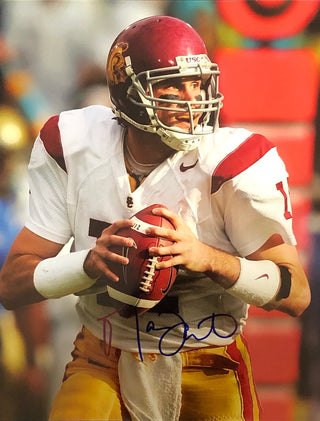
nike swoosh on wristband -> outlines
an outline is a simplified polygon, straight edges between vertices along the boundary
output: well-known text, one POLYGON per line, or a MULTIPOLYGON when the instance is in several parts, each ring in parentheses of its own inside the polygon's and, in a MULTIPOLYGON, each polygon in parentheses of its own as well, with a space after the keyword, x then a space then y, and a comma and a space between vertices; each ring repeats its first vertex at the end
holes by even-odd
POLYGON ((195 167, 197 165, 198 161, 198 158, 195 163, 191 165, 187 166, 185 166, 182 162, 180 166, 180 171, 183 172, 184 172, 195 167))
POLYGON ((264 274, 256 278, 254 279, 256 280, 260 280, 258 279, 266 278, 267 281, 269 279, 269 275, 268 274, 264 274))

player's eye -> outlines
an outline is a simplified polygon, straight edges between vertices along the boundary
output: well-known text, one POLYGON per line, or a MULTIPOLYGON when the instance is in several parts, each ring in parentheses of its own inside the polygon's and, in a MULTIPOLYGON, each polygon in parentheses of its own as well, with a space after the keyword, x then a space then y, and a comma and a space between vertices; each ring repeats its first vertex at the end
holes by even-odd
POLYGON ((201 81, 194 81, 193 83, 192 81, 191 87, 196 90, 196 89, 200 89, 201 87, 201 81))
POLYGON ((173 94, 164 94, 158 97, 161 99, 168 100, 178 100, 181 98, 177 95, 173 94))

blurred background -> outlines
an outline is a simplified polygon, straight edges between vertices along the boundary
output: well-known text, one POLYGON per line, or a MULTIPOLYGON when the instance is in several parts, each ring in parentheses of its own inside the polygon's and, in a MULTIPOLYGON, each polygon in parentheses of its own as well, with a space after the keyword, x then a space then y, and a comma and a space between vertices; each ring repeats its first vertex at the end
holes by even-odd
MULTIPOLYGON (((320 154, 319 62, 320 58, 320 5, 318 0, 190 0, 0 0, 0 268, 3 263, 14 238, 24 223, 27 209, 28 188, 26 178, 26 168, 34 140, 43 123, 51 116, 65 110, 93 104, 109 105, 105 74, 105 63, 109 48, 117 34, 129 24, 146 16, 164 14, 179 17, 194 26, 206 42, 211 59, 217 62, 221 70, 220 89, 225 96, 220 125, 245 127, 263 134, 274 142, 288 169, 295 232, 299 251, 311 283, 312 304, 300 319, 292 319, 276 311, 269 313, 254 307, 250 307, 250 316, 245 332, 248 338, 258 390, 263 410, 261 421, 320 421, 320 154)), ((80 327, 74 308, 74 296, 21 308, 16 312, 6 311, 0 305, 0 421, 46 420, 50 405, 63 377, 64 367, 70 358, 74 338, 80 327)))

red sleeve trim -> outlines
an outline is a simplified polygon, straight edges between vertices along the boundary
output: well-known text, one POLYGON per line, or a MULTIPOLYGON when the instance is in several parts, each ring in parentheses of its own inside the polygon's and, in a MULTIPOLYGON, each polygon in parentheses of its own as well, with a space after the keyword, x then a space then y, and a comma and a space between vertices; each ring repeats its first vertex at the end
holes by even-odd
POLYGON ((66 166, 64 158, 59 127, 58 125, 59 121, 59 115, 55 115, 48 120, 44 125, 40 132, 40 137, 44 145, 47 152, 57 163, 66 173, 67 171, 66 166))
POLYGON ((224 158, 224 160, 217 166, 212 175, 211 193, 217 192, 223 183, 235 177, 248 168, 256 162, 275 146, 275 145, 262 135, 258 134, 253 134, 236 149, 224 158))

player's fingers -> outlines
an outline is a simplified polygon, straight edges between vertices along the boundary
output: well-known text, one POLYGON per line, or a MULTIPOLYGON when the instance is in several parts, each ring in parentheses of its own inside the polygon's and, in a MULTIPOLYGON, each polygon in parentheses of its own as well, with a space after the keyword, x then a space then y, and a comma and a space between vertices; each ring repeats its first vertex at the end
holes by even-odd
POLYGON ((179 256, 174 256, 170 258, 165 260, 158 260, 157 264, 156 265, 156 269, 160 270, 171 267, 178 266, 181 264, 181 257, 179 256))
POLYGON ((104 262, 101 261, 98 266, 100 270, 101 274, 101 276, 105 276, 107 279, 112 281, 117 282, 119 281, 119 277, 109 269, 108 265, 104 262))
POLYGON ((175 230, 171 229, 163 228, 153 226, 155 227, 150 227, 146 229, 146 233, 147 235, 157 237, 164 238, 173 242, 179 241, 178 240, 179 238, 177 233, 175 230))
POLYGON ((174 212, 166 208, 155 208, 151 211, 156 215, 158 215, 163 216, 169 220, 174 226, 177 229, 182 222, 183 222, 181 217, 174 212))
POLYGON ((126 220, 122 220, 116 221, 112 224, 103 230, 102 235, 110 235, 115 234, 121 229, 131 227, 134 225, 133 221, 129 219, 124 219, 126 220))
POLYGON ((154 247, 154 246, 149 248, 149 252, 151 256, 171 256, 176 254, 177 252, 176 247, 173 245, 165 247, 154 247))
MULTIPOLYGON (((111 271, 107 263, 107 257, 100 253, 96 249, 92 249, 89 253, 84 263, 84 269, 87 274, 93 278, 98 278, 104 275, 109 279, 116 281, 118 281, 118 277, 111 271)), ((113 253, 114 255, 115 262, 117 259, 121 260, 122 256, 117 255, 113 253)), ((127 264, 128 259, 124 258, 123 264, 127 264)), ((110 252, 108 258, 112 257, 110 252)))
POLYGON ((133 239, 129 237, 125 237, 116 235, 110 235, 110 232, 108 235, 104 235, 98 238, 96 243, 97 247, 105 248, 109 248, 114 246, 123 247, 136 247, 136 245, 133 239))
POLYGON ((129 248, 127 247, 122 247, 117 251, 111 251, 110 249, 106 248, 97 248, 93 249, 93 253, 96 253, 96 256, 97 260, 101 260, 107 264, 108 264, 108 262, 118 263, 124 265, 128 265, 129 261, 128 257, 125 256, 125 251, 129 248))

